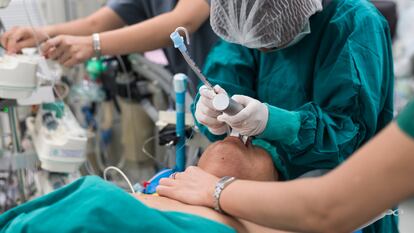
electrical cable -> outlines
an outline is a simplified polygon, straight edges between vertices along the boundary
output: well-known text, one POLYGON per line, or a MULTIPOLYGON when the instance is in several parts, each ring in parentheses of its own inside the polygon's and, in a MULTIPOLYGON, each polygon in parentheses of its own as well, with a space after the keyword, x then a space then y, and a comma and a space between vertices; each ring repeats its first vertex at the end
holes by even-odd
MULTIPOLYGON (((95 155, 98 165, 99 169, 102 171, 104 170, 106 166, 106 162, 103 161, 110 157, 107 154, 107 148, 104 148, 99 137, 96 139, 95 148, 95 155), (104 158, 101 157, 103 156, 104 158)), ((128 75, 127 70, 125 64, 120 56, 118 55, 119 56, 115 56, 118 61, 119 65, 121 66, 121 70, 127 75, 128 75)), ((122 153, 118 162, 116 166, 114 167, 119 167, 123 168, 125 165, 125 157, 122 153)), ((130 87, 128 86, 127 85, 129 97, 129 99, 131 99, 130 90, 129 92, 130 87)), ((98 131, 97 134, 100 135, 101 133, 100 127, 98 127, 98 131)))
MULTIPOLYGON (((103 153, 105 158, 109 158, 110 157, 105 154, 107 154, 106 149, 108 148, 103 148, 100 144, 100 139, 97 139, 98 142, 96 143, 95 150, 95 155, 97 160, 98 166, 100 170, 104 170, 105 166, 106 166, 104 160, 101 158, 103 153)), ((121 69, 125 75, 129 75, 128 74, 125 63, 119 55, 116 56, 116 58, 121 67, 121 69)), ((116 166, 114 167, 118 167, 123 168, 125 165, 125 157, 122 153, 118 162, 116 166)), ((129 85, 127 85, 127 91, 129 100, 132 101, 131 91, 129 85)), ((131 119, 133 119, 132 110, 131 112, 131 119)), ((98 129, 98 134, 100 134, 100 129, 98 129)))
MULTIPOLYGON (((106 168, 105 167, 103 174, 104 179, 107 181, 108 181, 107 174, 109 170, 114 170, 118 172, 123 178, 127 183, 131 191, 131 193, 135 194, 135 191, 129 179, 122 170, 114 166, 110 166, 106 168)), ((152 138, 147 139, 143 146, 143 152, 156 162, 158 162, 150 153, 146 151, 145 146, 147 143, 156 138, 155 136, 151 137, 152 138)), ((167 131, 160 135, 165 135, 169 133, 175 132, 175 130, 169 130, 171 131, 167 131)), ((186 141, 191 140, 194 134, 194 131, 192 131, 192 133, 188 139, 186 139, 186 141)), ((185 147, 185 143, 184 145, 180 148, 185 147)))
MULTIPOLYGON (((127 70, 126 67, 126 66, 121 56, 119 55, 116 56, 116 57, 121 67, 121 69, 125 75, 130 75, 127 70)), ((125 158, 125 154, 123 153, 122 152, 119 163, 119 167, 124 167, 126 159, 125 158)), ((127 84, 127 92, 129 100, 130 101, 132 102, 132 95, 131 88, 129 84, 127 84)), ((131 124, 134 124, 133 117, 133 110, 131 105, 130 113, 131 121, 132 121, 131 124)), ((136 138, 135 131, 133 129, 133 135, 134 141, 136 138)), ((136 157, 136 154, 135 155, 136 157)))
POLYGON ((84 164, 85 169, 89 176, 90 175, 97 175, 97 174, 94 170, 91 164, 90 163, 89 159, 88 158, 84 164))
POLYGON ((107 172, 110 170, 114 170, 118 172, 124 179, 127 183, 131 191, 131 193, 135 194, 135 191, 130 181, 126 175, 125 175, 123 171, 118 168, 113 166, 109 166, 111 167, 108 167, 104 170, 103 175, 105 180, 108 181, 107 176, 107 172))
MULTIPOLYGON (((149 138, 144 142, 144 143, 142 147, 142 152, 148 157, 154 161, 158 164, 159 162, 155 157, 155 156, 150 154, 146 149, 146 145, 157 138, 157 136, 153 136, 149 138)), ((191 140, 193 138, 195 130, 193 128, 191 134, 188 138, 187 137, 183 146, 177 149, 181 149, 185 147, 187 142, 191 140)), ((158 137, 161 137, 168 134, 176 132, 176 130, 168 130, 158 135, 158 137)), ((166 167, 165 162, 164 160, 163 164, 160 164, 165 167, 166 167)))
MULTIPOLYGON (((26 15, 29 22, 30 27, 35 40, 37 49, 39 54, 41 54, 41 41, 40 41, 35 29, 34 24, 29 12, 27 4, 27 0, 23 0, 23 4, 26 15)), ((39 63, 39 66, 43 67, 44 71, 45 73, 46 71, 46 76, 52 80, 52 87, 59 100, 63 101, 64 98, 61 96, 55 85, 56 83, 56 79, 52 77, 52 72, 51 72, 49 67, 47 64, 46 60, 42 59, 41 59, 39 63)), ((49 35, 43 31, 39 32, 46 36, 47 40, 51 39, 49 35)))

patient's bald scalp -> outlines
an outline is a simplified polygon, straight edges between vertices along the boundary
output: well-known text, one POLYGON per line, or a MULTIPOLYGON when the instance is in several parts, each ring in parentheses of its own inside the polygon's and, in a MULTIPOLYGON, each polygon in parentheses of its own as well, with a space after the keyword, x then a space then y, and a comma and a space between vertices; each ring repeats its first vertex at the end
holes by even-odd
POLYGON ((229 176, 233 176, 240 179, 263 181, 274 181, 278 179, 278 176, 271 158, 265 150, 254 146, 249 142, 246 147, 237 137, 227 137, 222 141, 216 142, 208 147, 199 160, 198 166, 204 170, 218 177, 229 176))

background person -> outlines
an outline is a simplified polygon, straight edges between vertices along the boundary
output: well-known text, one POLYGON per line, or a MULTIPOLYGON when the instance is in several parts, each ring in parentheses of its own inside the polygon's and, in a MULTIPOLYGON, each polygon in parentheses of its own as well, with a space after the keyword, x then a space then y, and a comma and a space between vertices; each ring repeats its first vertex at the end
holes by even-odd
MULTIPOLYGON (((46 42, 43 47, 44 52, 49 58, 58 61, 61 65, 70 66, 81 63, 97 55, 93 48, 92 33, 100 33, 101 55, 116 55, 148 51, 163 48, 169 63, 169 68, 172 73, 186 73, 191 77, 195 77, 177 49, 173 48, 169 36, 178 26, 185 26, 191 34, 189 52, 198 65, 202 66, 210 49, 217 42, 217 37, 212 31, 208 21, 209 15, 209 4, 204 0, 171 0, 167 1, 159 0, 109 0, 107 5, 88 17, 60 24, 52 25, 39 28, 35 28, 36 38, 31 27, 17 27, 13 28, 1 36, 1 44, 10 53, 16 53, 26 47, 35 47, 37 37, 40 42, 46 42)), ((199 79, 193 78, 193 82, 199 79)))

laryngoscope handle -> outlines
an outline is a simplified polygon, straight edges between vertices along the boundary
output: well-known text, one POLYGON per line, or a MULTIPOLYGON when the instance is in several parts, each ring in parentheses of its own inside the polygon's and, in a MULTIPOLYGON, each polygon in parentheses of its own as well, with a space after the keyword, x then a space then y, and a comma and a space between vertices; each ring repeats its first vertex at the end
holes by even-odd
POLYGON ((231 116, 233 116, 235 115, 244 109, 244 106, 228 96, 228 95, 224 93, 220 93, 215 96, 212 102, 213 103, 213 107, 218 111, 224 112, 225 113, 231 116))
POLYGON ((244 106, 234 100, 230 98, 229 108, 224 111, 224 113, 225 113, 232 116, 235 115, 244 109, 244 106))

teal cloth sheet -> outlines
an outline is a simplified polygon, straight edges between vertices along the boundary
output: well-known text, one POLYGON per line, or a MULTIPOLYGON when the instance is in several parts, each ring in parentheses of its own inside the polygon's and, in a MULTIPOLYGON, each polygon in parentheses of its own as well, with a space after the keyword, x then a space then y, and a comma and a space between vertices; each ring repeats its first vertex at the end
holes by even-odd
POLYGON ((414 98, 404 109, 399 115, 397 119, 397 123, 400 128, 408 135, 413 138, 414 138, 414 98))
POLYGON ((147 207, 132 196, 119 188, 97 177, 89 176, 78 180, 73 183, 51 193, 10 210, 0 215, 0 233, 25 232, 29 233, 46 232, 74 233, 87 232, 93 233, 104 232, 128 232, 163 233, 180 232, 209 233, 213 232, 224 233, 235 233, 235 230, 225 225, 200 217, 178 212, 165 212, 147 207))

